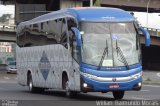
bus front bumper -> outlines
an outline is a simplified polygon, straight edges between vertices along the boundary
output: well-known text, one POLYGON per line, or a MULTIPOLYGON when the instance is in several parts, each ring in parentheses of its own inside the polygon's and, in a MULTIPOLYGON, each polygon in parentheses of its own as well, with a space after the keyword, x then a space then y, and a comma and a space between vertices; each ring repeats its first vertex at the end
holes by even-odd
POLYGON ((112 77, 112 81, 98 81, 93 79, 95 78, 86 77, 83 75, 81 75, 81 90, 84 92, 105 92, 110 91, 125 90, 140 90, 142 85, 142 75, 138 76, 135 78, 131 79, 127 81, 117 81, 113 78, 112 77))

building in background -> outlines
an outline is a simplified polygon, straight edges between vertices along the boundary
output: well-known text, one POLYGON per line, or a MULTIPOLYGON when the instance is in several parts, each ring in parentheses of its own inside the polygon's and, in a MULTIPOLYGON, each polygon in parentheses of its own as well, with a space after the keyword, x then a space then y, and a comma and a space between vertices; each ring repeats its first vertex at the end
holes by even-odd
POLYGON ((11 53, 12 51, 12 47, 10 43, 6 42, 0 42, 0 52, 7 53, 11 53))
POLYGON ((14 51, 15 47, 14 48, 15 44, 14 43, 4 42, 0 42, 0 64, 6 64, 10 61, 14 61, 15 60, 15 56, 14 54, 15 52, 14 53, 15 49, 14 51))

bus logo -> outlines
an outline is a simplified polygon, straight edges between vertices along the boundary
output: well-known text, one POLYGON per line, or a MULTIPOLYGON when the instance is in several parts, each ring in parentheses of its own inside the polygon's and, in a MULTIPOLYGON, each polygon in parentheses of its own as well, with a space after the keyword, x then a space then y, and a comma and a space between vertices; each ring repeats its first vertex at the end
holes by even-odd
POLYGON ((118 34, 112 34, 112 40, 116 41, 117 40, 119 39, 117 35, 118 34))
POLYGON ((116 78, 112 78, 112 81, 115 82, 116 82, 116 78))
POLYGON ((49 61, 45 52, 43 50, 42 56, 39 63, 39 68, 41 72, 44 79, 46 80, 48 76, 49 72, 51 68, 51 65, 49 61))

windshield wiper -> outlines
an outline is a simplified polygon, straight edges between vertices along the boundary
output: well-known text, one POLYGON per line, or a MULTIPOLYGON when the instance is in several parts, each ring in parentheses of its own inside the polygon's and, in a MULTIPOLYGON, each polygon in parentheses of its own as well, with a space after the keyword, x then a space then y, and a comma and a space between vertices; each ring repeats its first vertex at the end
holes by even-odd
MULTIPOLYGON (((128 70, 129 69, 128 63, 120 47, 119 47, 116 39, 116 51, 117 51, 117 57, 119 53, 122 60, 121 62, 124 63, 124 64, 128 70), (123 61, 123 62, 122 62, 123 61)), ((120 60, 119 60, 120 61, 120 60)))
POLYGON ((108 43, 106 38, 106 47, 105 48, 102 56, 98 67, 98 69, 99 71, 101 67, 103 62, 107 52, 107 57, 108 55, 108 43))

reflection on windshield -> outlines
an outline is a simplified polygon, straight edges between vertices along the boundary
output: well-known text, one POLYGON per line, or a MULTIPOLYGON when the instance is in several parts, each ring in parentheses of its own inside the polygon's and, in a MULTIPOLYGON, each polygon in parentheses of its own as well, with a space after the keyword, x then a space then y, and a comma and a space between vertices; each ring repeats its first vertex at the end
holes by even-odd
POLYGON ((116 41, 116 46, 117 56, 120 55, 120 56, 122 60, 123 61, 119 60, 119 61, 123 63, 124 63, 124 64, 128 70, 129 68, 128 63, 121 49, 118 45, 117 39, 116 41))
POLYGON ((132 22, 124 23, 101 23, 85 22, 81 22, 81 31, 85 32, 84 33, 82 36, 83 40, 82 53, 82 62, 93 65, 98 66, 99 66, 99 64, 103 55, 103 53, 106 47, 106 39, 108 44, 108 49, 107 56, 104 56, 102 66, 112 67, 115 66, 127 66, 122 62, 122 58, 118 55, 117 56, 116 44, 116 40, 118 43, 118 45, 121 49, 126 60, 128 64, 128 65, 132 65, 140 62, 139 61, 140 50, 136 48, 136 44, 137 42, 139 47, 139 43, 136 38, 137 34, 135 30, 135 28, 132 22))
POLYGON ((104 50, 103 54, 99 63, 99 65, 98 69, 100 69, 104 60, 104 59, 106 55, 106 52, 108 57, 108 41, 106 39, 106 46, 104 50))
MULTIPOLYGON (((111 46, 111 43, 109 29, 109 25, 104 23, 96 23, 96 25, 95 27, 95 23, 85 23, 81 26, 83 26, 81 30, 85 32, 84 33, 82 36, 83 40, 82 53, 82 57, 83 59, 81 60, 85 63, 98 66, 100 62, 102 56, 105 48, 106 48, 106 39, 108 42, 108 46, 111 46)), ((113 66, 112 52, 109 51, 112 51, 111 48, 112 47, 108 47, 108 54, 107 58, 106 55, 103 61, 102 66, 113 66)))

